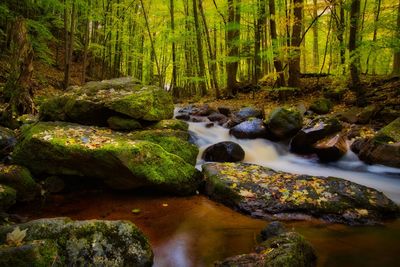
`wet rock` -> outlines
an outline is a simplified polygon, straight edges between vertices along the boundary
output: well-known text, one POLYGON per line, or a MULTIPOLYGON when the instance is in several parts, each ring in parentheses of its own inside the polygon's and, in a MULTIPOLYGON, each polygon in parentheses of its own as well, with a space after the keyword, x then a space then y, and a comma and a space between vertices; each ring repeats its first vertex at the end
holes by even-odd
POLYGON ((191 116, 190 120, 189 121, 197 123, 208 122, 207 118, 203 116, 191 116))
POLYGON ((197 116, 207 116, 211 115, 211 114, 216 112, 215 110, 210 107, 209 106, 208 104, 204 104, 204 105, 195 109, 194 107, 190 113, 190 115, 197 116))
POLYGON ((234 127, 242 122, 243 122, 242 119, 239 118, 235 116, 230 116, 232 117, 229 117, 228 121, 225 123, 223 125, 224 128, 228 128, 229 129, 234 127))
POLYGON ((219 107, 217 108, 219 113, 220 113, 228 117, 228 116, 232 115, 230 114, 232 113, 230 108, 228 107, 220 106, 222 107, 219 107))
POLYGON ((237 162, 243 160, 245 156, 245 153, 241 146, 233 142, 232 142, 226 141, 228 142, 222 142, 209 146, 203 153, 202 157, 205 161, 222 162, 237 162))
POLYGON ((16 203, 16 191, 12 188, 8 186, 0 184, 0 213, 6 211, 13 205, 16 203))
POLYGON ((3 127, 0 126, 0 160, 2 160, 9 155, 9 154, 13 149, 15 145, 17 142, 16 135, 13 130, 3 127))
POLYGON ((351 145, 350 148, 355 154, 359 154, 359 153, 364 146, 366 145, 369 140, 368 138, 359 138, 355 140, 354 141, 351 145))
POLYGON ((219 262, 215 262, 215 266, 224 267, 245 267, 284 266, 296 266, 311 267, 316 266, 317 260, 314 248, 300 235, 294 232, 284 232, 267 240, 259 245, 258 252, 256 253, 245 254, 231 257, 219 262))
POLYGON ((311 110, 317 114, 321 114, 320 115, 329 113, 332 109, 333 105, 331 101, 329 99, 323 98, 322 98, 315 100, 310 106, 310 110, 311 110))
POLYGON ((250 118, 262 118, 262 111, 251 107, 247 107, 239 110, 235 115, 239 118, 243 120, 246 120, 250 118))
POLYGON ((0 164, 0 183, 11 187, 16 190, 16 197, 17 201, 25 202, 33 200, 40 195, 40 191, 41 189, 39 185, 35 182, 31 175, 30 171, 24 167, 16 165, 6 165, 0 164))
POLYGON ((115 189, 126 190, 139 187, 146 186, 179 194, 189 194, 195 192, 198 184, 197 173, 193 165, 198 151, 196 147, 188 142, 189 133, 175 130, 155 130, 132 132, 127 134, 116 132, 103 128, 83 126, 74 124, 46 122, 37 124, 23 132, 23 139, 14 150, 13 159, 16 163, 28 167, 35 175, 61 175, 86 177, 96 179, 115 189))
POLYGON ((214 113, 210 115, 209 114, 208 119, 213 122, 217 122, 220 126, 221 125, 227 122, 228 120, 228 118, 224 115, 220 113, 214 113))
POLYGON ((282 140, 289 138, 296 134, 302 127, 303 119, 300 113, 296 110, 291 110, 283 108, 277 108, 271 112, 270 116, 266 122, 266 126, 268 131, 272 135, 273 139, 282 140))
POLYGON ((190 116, 189 114, 180 114, 175 117, 175 118, 179 120, 188 121, 189 121, 191 117, 190 116))
POLYGON ((210 128, 214 127, 214 123, 212 121, 211 123, 207 123, 205 126, 206 128, 210 128))
POLYGON ((230 129, 229 133, 235 137, 241 139, 246 139, 265 138, 267 135, 267 131, 265 126, 262 120, 260 119, 254 119, 246 121, 245 121, 237 125, 230 129))
POLYGON ((336 135, 325 138, 317 142, 314 146, 314 150, 317 155, 322 162, 331 162, 336 161, 343 157, 347 152, 348 150, 345 135, 341 134, 336 134, 336 135))
POLYGON ((62 95, 50 99, 44 102, 40 108, 40 116, 41 120, 50 121, 66 121, 89 125, 107 126, 107 118, 113 116, 127 116, 133 119, 145 121, 157 121, 172 118, 174 109, 172 98, 170 94, 163 89, 153 86, 143 86, 138 84, 130 78, 120 78, 98 82, 90 82, 81 87, 76 87, 62 95))
POLYGON ((383 128, 377 133, 375 137, 371 138, 370 140, 358 145, 360 146, 358 155, 360 159, 370 164, 380 164, 388 166, 400 168, 400 117, 395 120, 383 128))
POLYGON ((295 135, 291 141, 290 146, 290 150, 295 153, 304 154, 313 153, 314 151, 313 144, 320 140, 338 132, 342 129, 340 122, 336 118, 322 117, 318 117, 313 120, 303 128, 295 135))
POLYGON ((137 120, 129 118, 125 118, 117 116, 113 116, 109 118, 108 118, 107 122, 110 129, 115 130, 128 131, 140 129, 142 128, 142 125, 137 120))
POLYGON ((209 163, 202 166, 205 179, 205 193, 213 199, 251 216, 270 220, 276 217, 280 218, 279 214, 307 214, 327 221, 350 224, 373 224, 378 223, 385 219, 398 217, 400 213, 398 206, 381 192, 346 180, 333 177, 319 177, 278 172, 262 166, 242 163, 209 163))
POLYGON ((34 262, 40 265, 36 266, 80 266, 86 265, 95 266, 151 266, 153 262, 153 254, 149 242, 139 229, 133 223, 126 221, 103 221, 99 220, 79 221, 73 221, 67 218, 56 218, 52 219, 42 219, 29 222, 24 224, 4 226, 0 228, 0 243, 5 244, 0 247, 0 261, 3 266, 31 266, 34 262), (6 244, 7 234, 11 233, 16 227, 26 231, 26 235, 21 245, 13 244, 6 244), (39 263, 45 263, 41 265, 39 263))

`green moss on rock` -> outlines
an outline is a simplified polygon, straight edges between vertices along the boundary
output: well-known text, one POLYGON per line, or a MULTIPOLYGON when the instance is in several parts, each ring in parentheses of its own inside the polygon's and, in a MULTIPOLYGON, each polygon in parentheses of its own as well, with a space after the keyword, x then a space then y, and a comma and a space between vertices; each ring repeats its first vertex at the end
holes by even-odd
POLYGON ((310 106, 310 110, 311 110, 318 114, 325 114, 329 113, 332 109, 333 105, 331 101, 329 99, 323 98, 322 98, 315 100, 310 106))
POLYGON ((14 151, 13 158, 15 162, 28 167, 33 173, 53 175, 69 175, 98 178, 111 187, 117 189, 130 189, 143 186, 157 187, 162 190, 182 194, 190 194, 196 191, 198 184, 197 172, 194 166, 185 161, 186 153, 188 161, 194 154, 194 150, 189 143, 179 139, 173 140, 174 136, 164 138, 144 134, 140 137, 116 132, 103 128, 82 126, 74 124, 58 123, 40 123, 24 131, 22 140, 14 151), (190 152, 178 151, 181 156, 168 152, 162 145, 166 147, 171 146, 170 152, 174 152, 173 141, 180 142, 181 148, 185 148, 190 152), (157 139, 152 141, 145 140, 147 135, 149 139, 157 139))
POLYGON ((171 120, 164 120, 160 121, 153 125, 147 128, 151 129, 155 129, 162 130, 167 129, 178 130, 187 131, 189 126, 186 122, 179 120, 173 119, 169 119, 171 120))
MULTIPOLYGON (((55 218, 53 219, 42 219, 33 221, 23 224, 12 226, 4 226, 0 228, 0 242, 6 242, 6 235, 14 230, 17 226, 22 230, 27 230, 22 246, 28 246, 34 242, 44 242, 39 240, 49 240, 55 245, 46 247, 43 249, 36 249, 36 258, 40 258, 47 259, 53 255, 59 255, 54 261, 62 266, 81 266, 85 265, 94 266, 152 266, 153 254, 149 242, 139 229, 133 224, 127 221, 101 221, 97 220, 83 221, 72 221, 67 218, 55 218)), ((3 245, 0 249, 0 253, 6 258, 19 249, 10 249, 3 245)), ((27 264, 21 266, 28 266, 31 262, 28 257, 26 263, 24 258, 21 258, 22 263, 27 264)))
POLYGON ((319 177, 278 172, 268 168, 252 164, 238 163, 212 163, 203 165, 203 172, 206 184, 205 193, 214 199, 252 216, 270 219, 275 215, 297 213, 301 213, 331 221, 352 224, 373 224, 387 218, 395 218, 399 216, 399 207, 382 193, 376 190, 342 179, 331 177, 319 177))
POLYGON ((108 117, 107 123, 108 121, 109 128, 115 130, 121 130, 125 131, 141 129, 142 127, 142 125, 137 120, 129 118, 125 118, 117 116, 113 116, 109 118, 108 117))

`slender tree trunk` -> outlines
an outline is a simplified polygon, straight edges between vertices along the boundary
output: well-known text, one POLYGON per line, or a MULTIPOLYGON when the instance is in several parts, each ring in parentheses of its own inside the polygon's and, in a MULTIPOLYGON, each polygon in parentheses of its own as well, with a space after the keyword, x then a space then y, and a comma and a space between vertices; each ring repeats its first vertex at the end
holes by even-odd
POLYGON ((274 60, 274 66, 278 76, 276 83, 277 86, 280 87, 285 85, 285 80, 283 70, 282 62, 279 55, 278 48, 279 48, 277 36, 276 18, 275 5, 275 0, 271 0, 269 1, 270 21, 270 28, 274 57, 273 62, 274 60))
POLYGON ((349 67, 350 71, 350 79, 349 88, 356 92, 358 104, 362 104, 364 95, 363 89, 360 85, 360 79, 359 75, 360 69, 359 70, 360 65, 360 61, 359 54, 357 51, 357 47, 358 27, 360 11, 360 0, 352 0, 350 14, 350 26, 349 43, 350 63, 349 67))
POLYGON ((206 81, 205 70, 205 66, 203 54, 203 49, 201 39, 201 31, 199 23, 198 14, 197 9, 198 9, 196 0, 192 0, 193 7, 193 11, 195 27, 196 32, 197 50, 199 66, 199 75, 201 79, 199 86, 201 96, 205 96, 207 94, 206 81))
POLYGON ((255 22, 255 33, 254 54, 254 69, 253 84, 257 84, 260 77, 260 73, 262 72, 261 58, 260 53, 262 38, 262 33, 265 26, 265 4, 263 0, 258 0, 257 5, 257 18, 255 22))
POLYGON ((289 74, 288 85, 294 87, 299 87, 300 69, 300 51, 301 37, 302 19, 303 0, 294 0, 294 22, 292 32, 291 48, 291 53, 289 61, 289 74))
MULTIPOLYGON (((314 71, 317 72, 319 68, 319 47, 318 28, 318 20, 316 20, 313 26, 313 59, 314 71)), ((316 18, 318 15, 318 7, 317 0, 313 0, 313 18, 316 18)))
POLYGON ((238 69, 239 53, 240 29, 240 0, 228 0, 228 6, 227 43, 227 51, 229 59, 226 64, 227 80, 227 95, 232 96, 236 94, 237 79, 236 78, 238 69))
MULTIPOLYGON (((69 86, 70 82, 71 71, 72 57, 73 48, 74 42, 75 20, 75 1, 73 0, 72 2, 71 21, 70 28, 70 32, 69 36, 66 29, 66 39, 69 39, 66 43, 66 52, 65 50, 66 63, 64 73, 64 89, 65 89, 69 86)), ((66 17, 66 8, 65 6, 64 17, 66 17)))
POLYGON ((214 51, 212 48, 209 31, 202 3, 202 0, 199 0, 198 5, 204 27, 205 34, 206 36, 206 40, 208 51, 210 56, 209 65, 209 74, 211 78, 211 83, 215 90, 216 98, 219 99, 220 95, 217 77, 216 53, 216 46, 214 47, 214 51))
MULTIPOLYGON (((397 47, 397 49, 394 53, 393 68, 392 75, 395 76, 400 76, 400 47, 397 47)), ((399 41, 400 39, 400 0, 399 3, 397 18, 397 29, 396 36, 399 41)))
POLYGON ((91 0, 89 0, 88 4, 88 8, 86 16, 85 34, 84 43, 84 53, 83 57, 82 76, 82 81, 81 79, 82 84, 85 83, 86 77, 87 59, 89 42, 90 40, 89 36, 90 26, 89 11, 91 7, 91 0))
POLYGON ((177 78, 177 70, 176 53, 175 34, 175 22, 174 11, 175 13, 174 4, 174 0, 170 0, 170 16, 171 22, 172 42, 172 76, 171 85, 172 94, 175 98, 179 98, 179 90, 176 86, 177 78))

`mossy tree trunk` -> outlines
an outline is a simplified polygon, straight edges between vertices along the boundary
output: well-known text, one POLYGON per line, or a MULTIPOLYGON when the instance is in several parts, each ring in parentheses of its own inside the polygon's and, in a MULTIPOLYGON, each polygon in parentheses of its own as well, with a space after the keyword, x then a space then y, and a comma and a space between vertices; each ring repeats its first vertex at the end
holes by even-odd
POLYGON ((30 90, 33 71, 33 63, 34 53, 30 42, 28 36, 27 28, 25 19, 22 17, 17 17, 14 23, 11 38, 11 65, 10 74, 5 89, 5 96, 9 99, 9 104, 3 116, 7 124, 12 124, 19 115, 26 114, 35 114, 36 109, 32 99, 30 90))

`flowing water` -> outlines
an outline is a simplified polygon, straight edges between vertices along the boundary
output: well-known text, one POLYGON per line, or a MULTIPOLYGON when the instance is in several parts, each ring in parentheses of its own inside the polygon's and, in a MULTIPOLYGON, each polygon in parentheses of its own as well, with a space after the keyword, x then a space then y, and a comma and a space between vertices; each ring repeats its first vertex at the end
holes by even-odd
MULTIPOLYGON (((41 208, 25 207, 15 211, 19 214, 24 215, 30 219, 47 217, 66 216, 76 219, 102 219, 115 220, 120 219, 132 221, 141 228, 149 238, 155 254, 155 267, 185 267, 212 266, 212 262, 234 255, 251 252, 257 243, 256 238, 261 229, 266 226, 268 222, 251 218, 240 214, 203 196, 181 197, 169 197, 140 190, 124 194, 113 192, 74 193, 70 195, 54 196, 41 208), (132 209, 141 209, 139 214, 131 213, 132 209)), ((351 153, 335 164, 319 164, 316 159, 299 157, 288 152, 285 144, 273 143, 267 140, 238 140, 230 136, 228 130, 218 126, 209 129, 205 127, 205 123, 190 123, 190 128, 200 149, 197 167, 201 167, 202 161, 200 155, 208 145, 223 141, 233 141, 239 143, 246 152, 245 162, 253 163, 284 171, 314 175, 343 177, 349 180, 381 190, 398 203, 400 202, 400 170, 381 166, 368 166, 359 161, 355 155, 351 153)), ((400 258, 400 219, 378 227, 352 227, 334 224, 328 224, 318 221, 296 222, 286 222, 286 226, 304 235, 314 246, 318 253, 318 266, 399 266, 400 258)))

